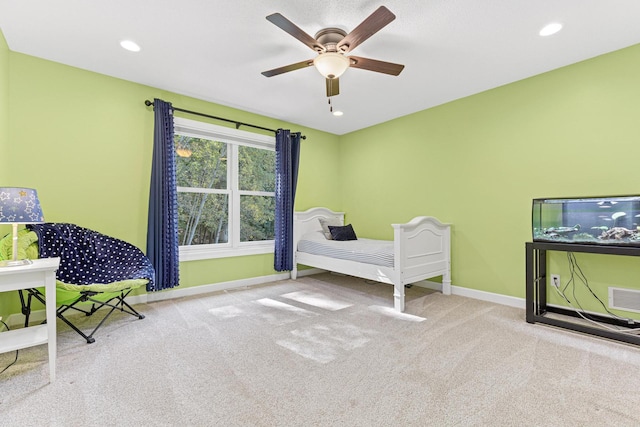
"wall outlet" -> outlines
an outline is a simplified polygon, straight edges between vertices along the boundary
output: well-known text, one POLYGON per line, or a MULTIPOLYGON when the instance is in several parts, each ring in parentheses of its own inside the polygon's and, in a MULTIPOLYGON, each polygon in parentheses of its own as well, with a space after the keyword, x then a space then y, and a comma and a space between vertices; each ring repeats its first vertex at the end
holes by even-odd
POLYGON ((551 279, 551 285, 557 288, 559 288, 561 283, 559 274, 552 274, 550 275, 551 279))

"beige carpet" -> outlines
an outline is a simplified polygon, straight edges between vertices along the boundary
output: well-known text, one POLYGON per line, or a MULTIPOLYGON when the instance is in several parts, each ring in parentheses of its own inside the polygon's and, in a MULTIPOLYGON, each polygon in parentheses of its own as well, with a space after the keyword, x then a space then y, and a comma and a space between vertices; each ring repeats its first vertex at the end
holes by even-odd
MULTIPOLYGON (((147 317, 143 321, 118 313, 96 334, 96 343, 89 344, 59 321, 57 381, 49 385, 46 345, 20 351, 18 363, 0 375, 0 426, 467 426, 517 426, 534 425, 579 426, 640 426, 640 348, 542 325, 526 324, 522 310, 456 296, 446 296, 415 287, 407 291, 407 315, 399 315, 390 310, 392 287, 352 278, 326 274, 267 285, 136 306, 147 317)), ((0 354, 0 370, 12 361, 15 353, 0 354)), ((85 318, 87 325, 99 319, 85 318)))

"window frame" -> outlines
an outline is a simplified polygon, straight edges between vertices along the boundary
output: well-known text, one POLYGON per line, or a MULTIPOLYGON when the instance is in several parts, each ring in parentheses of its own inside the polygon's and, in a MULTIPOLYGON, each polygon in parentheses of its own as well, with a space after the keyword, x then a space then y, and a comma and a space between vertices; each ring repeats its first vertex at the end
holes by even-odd
MULTIPOLYGON (((238 181, 239 176, 238 149, 240 145, 273 151, 275 152, 275 135, 270 136, 188 119, 180 117, 174 117, 174 133, 199 138, 203 138, 220 141, 228 144, 227 155, 227 189, 209 189, 205 190, 214 194, 227 194, 229 198, 229 241, 225 243, 187 246, 179 246, 179 261, 186 261, 274 253, 275 240, 240 242, 240 199, 242 195, 275 196, 275 192, 270 192, 239 190, 238 181)), ((191 187, 178 187, 178 191, 193 191, 191 187)))

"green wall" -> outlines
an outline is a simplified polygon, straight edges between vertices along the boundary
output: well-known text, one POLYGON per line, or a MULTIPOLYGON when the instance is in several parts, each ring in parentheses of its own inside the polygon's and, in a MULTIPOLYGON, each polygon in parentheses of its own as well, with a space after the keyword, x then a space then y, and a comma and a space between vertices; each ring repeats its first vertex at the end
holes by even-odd
MULTIPOLYGON (((337 205, 338 170, 333 160, 340 138, 331 134, 199 100, 14 52, 8 52, 9 101, 11 106, 8 135, 12 143, 3 150, 3 158, 11 158, 2 177, 10 177, 11 185, 37 188, 46 220, 50 222, 71 222, 127 241, 145 250, 148 200, 153 138, 153 110, 143 104, 146 99, 162 98, 178 107, 275 129, 281 127, 303 132, 308 138, 302 142, 299 181, 296 204, 298 209, 306 209, 316 204, 337 205)), ((275 274, 272 254, 266 255, 184 262, 180 265, 180 288, 275 274)), ((19 304, 16 296, 11 307, 15 313, 19 304)))
MULTIPOLYGON (((9 50, 3 35, 0 30, 0 148, 4 153, 4 150, 8 144, 9 132, 8 134, 9 114, 9 50)), ((0 182, 5 182, 6 176, 7 156, 3 155, 0 158, 0 182)))
MULTIPOLYGON (((416 215, 431 215, 453 224, 452 247, 452 279, 453 285, 517 297, 524 297, 525 270, 524 243, 531 240, 531 202, 535 197, 556 197, 640 194, 640 170, 634 164, 640 153, 640 44, 625 49, 349 134, 341 138, 341 158, 348 160, 341 165, 342 201, 340 208, 345 210, 359 235, 389 238, 393 235, 389 223, 406 221, 416 215)), ((597 256, 577 256, 582 268, 606 300, 605 285, 636 287, 640 273, 637 260, 597 256)), ((569 278, 564 255, 553 256, 550 273, 559 272, 563 280, 569 278)), ((600 310, 595 304, 588 309, 600 310)))
MULTIPOLYGON (((0 32, 0 154, 0 186, 9 185, 9 176, 7 173, 8 158, 5 154, 8 148, 9 142, 9 133, 8 129, 9 123, 9 98, 8 94, 9 86, 9 50, 7 44, 1 31, 0 32)), ((0 293, 0 316, 5 317, 9 314, 8 294, 0 293)), ((4 226, 0 226, 0 237, 11 231, 11 227, 4 226)), ((0 330, 4 330, 1 326, 0 330)))

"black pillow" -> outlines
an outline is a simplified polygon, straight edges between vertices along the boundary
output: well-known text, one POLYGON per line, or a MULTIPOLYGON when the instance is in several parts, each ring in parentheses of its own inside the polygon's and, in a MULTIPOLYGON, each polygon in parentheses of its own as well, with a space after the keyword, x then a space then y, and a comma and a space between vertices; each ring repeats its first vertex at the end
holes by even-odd
POLYGON ((333 226, 329 225, 328 227, 331 234, 333 240, 339 241, 358 240, 351 224, 349 224, 345 226, 333 226))

